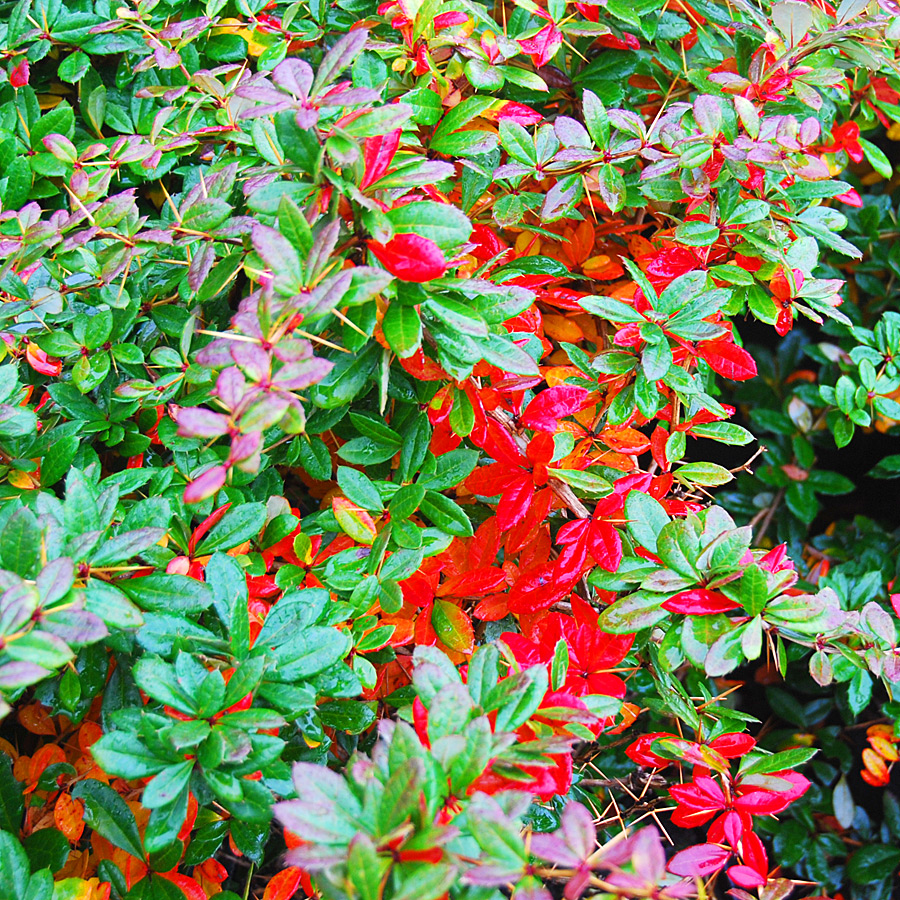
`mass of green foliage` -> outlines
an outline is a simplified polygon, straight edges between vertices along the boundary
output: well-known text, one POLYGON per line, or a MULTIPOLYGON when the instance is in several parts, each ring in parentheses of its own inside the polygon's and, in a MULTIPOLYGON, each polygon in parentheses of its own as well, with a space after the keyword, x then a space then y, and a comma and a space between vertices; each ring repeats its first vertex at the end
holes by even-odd
POLYGON ((0 0, 0 900, 477 900, 887 898, 898 888, 900 804, 890 785, 900 753, 900 580, 900 444, 900 181, 893 164, 900 135, 900 5, 882 0, 479 0, 0 0))

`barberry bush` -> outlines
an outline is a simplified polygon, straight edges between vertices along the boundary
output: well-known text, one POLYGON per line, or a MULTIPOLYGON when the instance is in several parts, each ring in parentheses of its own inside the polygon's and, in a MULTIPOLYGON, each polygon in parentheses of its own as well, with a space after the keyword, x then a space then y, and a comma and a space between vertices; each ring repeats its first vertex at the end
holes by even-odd
POLYGON ((893 0, 731 0, 386 0, 14 0, 0 9, 0 900, 290 900, 527 900, 834 897, 883 900, 897 887, 900 803, 889 789, 900 742, 898 516, 890 479, 900 477, 900 227, 891 142, 900 139, 900 9, 893 0))

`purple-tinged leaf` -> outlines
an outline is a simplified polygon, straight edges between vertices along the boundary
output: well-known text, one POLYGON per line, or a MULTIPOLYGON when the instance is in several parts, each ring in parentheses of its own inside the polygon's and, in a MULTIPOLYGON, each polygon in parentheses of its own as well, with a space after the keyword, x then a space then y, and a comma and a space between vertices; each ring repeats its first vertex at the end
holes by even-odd
POLYGON ((655 885, 660 883, 665 874, 666 856, 658 830, 652 827, 647 827, 638 831, 633 837, 631 845, 632 861, 635 870, 647 883, 655 885))
POLYGON ((300 292, 304 284, 303 267, 296 251, 287 239, 273 228, 256 223, 252 230, 252 241, 254 248, 272 272, 274 289, 287 296, 291 296, 300 292))
POLYGON ((577 867, 584 859, 570 848, 565 840, 560 836, 559 831, 551 833, 533 833, 530 846, 531 852, 536 856, 557 865, 569 868, 577 867))
POLYGON ((162 528, 147 527, 125 532, 117 535, 104 542, 96 553, 91 556, 91 566, 106 566, 118 563, 126 562, 145 550, 157 543, 165 536, 166 530, 162 528))
POLYGON ((74 145, 69 139, 62 135, 58 134, 50 134, 43 138, 44 147, 56 158, 70 164, 74 164, 78 156, 77 151, 74 145))
POLYGON ((227 433, 229 429, 229 421, 226 416, 201 407, 183 407, 178 410, 176 418, 179 436, 206 439, 219 437, 227 433))
POLYGON ((29 686, 41 680, 52 673, 48 670, 34 663, 23 661, 11 661, 0 665, 0 690, 10 691, 29 686))
POLYGON ((721 130, 723 118, 722 110, 719 100, 711 95, 701 94, 694 100, 693 107, 694 118, 702 132, 706 135, 712 137, 718 135, 721 130))
POLYGON ((251 432, 251 433, 236 436, 233 440, 229 456, 229 463, 235 463, 248 459, 259 451, 262 441, 262 437, 260 432, 251 432))
POLYGON ((309 281, 314 282, 318 277, 332 262, 332 255, 337 244, 340 230, 340 219, 334 219, 323 228, 315 238, 306 262, 306 270, 309 281))
MULTIPOLYGON (((290 58, 283 61, 276 66, 272 72, 271 78, 273 83, 298 99, 305 99, 309 97, 314 78, 313 70, 307 62, 294 58, 290 58)), ((239 91, 240 95, 247 97, 246 93, 239 91)))
POLYGON ((690 847, 676 854, 669 863, 668 871, 674 874, 686 877, 698 877, 703 878, 720 870, 724 867, 731 855, 731 850, 715 844, 704 843, 690 847))
POLYGON ((257 399, 252 402, 241 416, 240 423, 242 430, 250 432, 263 431, 277 424, 285 413, 288 403, 287 398, 276 393, 260 392, 257 399))
POLYGON ((32 616, 37 609, 40 601, 36 588, 24 582, 17 582, 0 596, 0 621, 2 625, 4 634, 11 634, 19 630, 32 616))
POLYGON ((213 245, 207 242, 193 255, 187 274, 188 285, 192 291, 197 292, 211 271, 216 259, 216 254, 213 245))
POLYGON ((36 577, 36 586, 41 598, 41 605, 45 608, 49 607, 66 596, 74 583, 74 563, 72 559, 67 557, 61 557, 49 562, 36 577))
POLYGON ((588 810, 580 803, 573 801, 567 804, 561 816, 561 826, 558 832, 575 854, 579 856, 582 861, 587 859, 594 851, 596 847, 596 829, 593 818, 588 810))
POLYGON ((42 628, 69 644, 73 646, 82 646, 97 642, 108 635, 108 629, 101 619, 93 613, 85 610, 71 609, 62 609, 42 617, 42 628))
POLYGON ((334 363, 328 360, 316 358, 301 362, 287 364, 273 377, 273 384, 284 390, 300 390, 324 379, 333 367, 334 363))
POLYGON ((242 372, 236 366, 229 366, 220 373, 217 379, 216 386, 212 393, 229 409, 233 410, 238 407, 248 391, 247 382, 242 372))
POLYGON ((320 93, 322 89, 330 85, 341 72, 352 64, 357 57, 361 54, 368 40, 368 31, 364 29, 355 29, 342 36, 328 52, 319 64, 311 91, 314 95, 320 93))
POLYGON ((566 116, 560 116, 554 122, 554 131, 564 148, 592 148, 593 145, 589 134, 581 123, 574 119, 566 116))
POLYGON ((197 503, 214 495, 224 486, 227 476, 227 468, 223 465, 217 465, 207 470, 187 485, 184 492, 184 502, 189 503, 197 503))
POLYGON ((271 367, 271 359, 268 353, 258 344, 240 340, 234 340, 231 347, 231 356, 250 381, 257 382, 264 382, 268 380, 271 367))

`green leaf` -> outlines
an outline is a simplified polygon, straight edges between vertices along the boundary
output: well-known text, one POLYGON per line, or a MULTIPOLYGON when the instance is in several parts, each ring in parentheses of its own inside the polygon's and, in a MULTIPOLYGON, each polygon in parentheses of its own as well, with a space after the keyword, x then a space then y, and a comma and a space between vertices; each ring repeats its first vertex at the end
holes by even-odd
POLYGON ((599 296, 581 298, 578 302, 586 311, 615 323, 645 323, 646 319, 643 315, 635 310, 633 306, 612 298, 599 296))
POLYGON ((676 479, 687 485, 718 486, 728 483, 734 478, 731 472, 720 465, 714 463, 696 462, 680 466, 675 472, 676 479))
POLYGON ((429 200, 418 201, 395 207, 386 214, 396 233, 414 233, 432 240, 443 248, 449 249, 467 242, 473 228, 467 216, 454 206, 429 200))
POLYGON ((245 572, 234 558, 218 550, 212 556, 205 567, 205 579, 212 592, 212 604, 229 635, 232 650, 237 658, 241 659, 245 657, 249 649, 250 626, 249 622, 247 581, 245 572))
POLYGON ((223 517, 200 542, 195 551, 196 555, 205 555, 219 549, 231 549, 256 536, 262 529, 266 521, 266 509, 264 503, 241 503, 230 508, 223 517))
POLYGON ((28 858, 17 837, 4 831, 0 831, 0 900, 29 900, 28 895, 29 879, 31 868, 28 858))
POLYGON ((21 827, 25 809, 23 793, 24 786, 14 778, 12 767, 12 760, 4 754, 0 758, 0 830, 17 835, 21 827))
POLYGON ((140 836, 134 815, 119 794, 107 785, 95 779, 87 779, 77 784, 71 792, 72 797, 83 801, 85 809, 84 818, 86 824, 115 846, 142 860, 144 855, 140 836))
POLYGON ((638 591, 616 601, 601 613, 599 623, 603 630, 616 634, 627 634, 651 627, 671 616, 662 606, 666 595, 638 591))
POLYGON ((819 751, 815 748, 795 748, 772 754, 749 758, 749 762, 741 766, 740 773, 743 778, 752 775, 768 774, 798 768, 802 766, 815 756, 819 751))
POLYGON ((886 179, 890 179, 894 173, 890 161, 884 152, 876 145, 864 138, 860 137, 858 142, 862 148, 866 158, 876 172, 886 179))
POLYGON ((116 582, 122 591, 143 610, 153 612, 178 612, 186 614, 198 613, 210 606, 213 600, 212 591, 207 584, 179 574, 158 574, 123 580, 116 582))
POLYGON ((866 844, 854 852, 847 867, 847 874, 853 883, 863 885, 873 885, 892 876, 900 863, 900 847, 877 844, 866 844))
POLYGON ((550 476, 592 496, 601 497, 606 496, 613 492, 613 485, 606 479, 588 470, 550 469, 550 476))
POLYGON ((628 521, 628 530, 639 544, 654 553, 657 551, 657 539, 662 529, 670 520, 661 504, 649 495, 637 490, 633 490, 628 493, 625 503, 625 515, 628 521))
POLYGON ((708 223, 698 222, 689 222, 676 227, 674 237, 680 243, 689 246, 705 247, 711 245, 717 241, 719 236, 719 228, 708 223))
POLYGON ((466 514, 453 500, 433 490, 427 490, 424 498, 420 505, 420 512, 430 519, 436 527, 448 534, 457 537, 471 537, 474 533, 471 522, 466 514))
POLYGON ((371 511, 382 512, 385 508, 376 487, 366 475, 356 470, 340 465, 337 470, 337 483, 347 498, 362 508, 371 511))
POLYGON ((398 303, 391 303, 386 311, 382 321, 382 330, 389 346, 402 359, 409 358, 420 348, 422 340, 422 325, 419 311, 414 307, 402 305, 398 303))

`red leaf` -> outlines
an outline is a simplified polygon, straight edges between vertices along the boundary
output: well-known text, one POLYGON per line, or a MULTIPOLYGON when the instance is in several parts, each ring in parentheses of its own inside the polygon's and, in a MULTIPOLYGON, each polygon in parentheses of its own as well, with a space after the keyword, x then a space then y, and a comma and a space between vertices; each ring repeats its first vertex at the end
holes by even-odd
POLYGON ((52 376, 59 375, 62 369, 62 361, 49 355, 41 349, 34 342, 29 342, 26 348, 26 359, 32 369, 41 374, 52 376))
POLYGON ((562 32, 551 22, 531 38, 518 41, 522 51, 530 56, 535 65, 539 67, 547 65, 553 58, 562 43, 562 32))
POLYGON ((711 742, 709 746, 724 757, 729 759, 738 758, 744 755, 756 745, 756 740, 749 735, 738 733, 728 733, 722 735, 711 742))
POLYGON ((474 493, 487 497, 491 497, 504 493, 507 489, 520 480, 524 473, 519 467, 512 468, 505 464, 499 463, 495 463, 476 469, 468 476, 465 482, 467 489, 474 493))
POLYGON ((437 597, 460 596, 470 597, 479 596, 501 590, 506 584, 506 576, 501 569, 494 567, 485 567, 464 572, 448 579, 441 584, 436 593, 437 597))
POLYGON ((366 139, 364 146, 364 157, 365 167, 364 174, 360 187, 364 190, 387 174, 391 162, 399 145, 402 129, 398 128, 385 135, 374 136, 366 139))
POLYGON ((697 355, 706 361, 714 371, 732 380, 741 381, 754 377, 757 373, 757 366, 751 355, 744 349, 728 341, 708 341, 699 345, 697 349, 697 355))
POLYGON ((165 873, 156 873, 157 877, 166 879, 178 887, 182 892, 187 900, 207 900, 206 893, 197 881, 190 877, 176 872, 169 872, 165 873))
POLYGON ((729 868, 727 873, 732 882, 740 887, 746 888, 750 889, 763 886, 767 883, 767 876, 760 873, 748 866, 744 865, 737 865, 729 868))
POLYGON ((403 281, 422 283, 441 277, 446 273, 448 265, 441 248, 434 241, 416 234, 405 233, 396 235, 386 245, 372 239, 366 243, 370 251, 392 275, 403 281))
POLYGON ((529 404, 520 420, 521 426, 541 431, 553 432, 557 430, 560 418, 576 413, 584 407, 590 393, 584 388, 566 385, 558 385, 539 392, 529 404))
POLYGON ((435 31, 465 23, 468 21, 468 17, 464 12, 450 11, 452 12, 442 13, 436 16, 433 20, 433 24, 435 31))
POLYGON ((706 615, 724 612, 739 608, 739 604, 716 592, 705 589, 692 589, 677 593, 662 604, 662 608, 671 612, 689 615, 706 615))
POLYGON ((744 794, 735 800, 734 805, 736 810, 754 815, 771 815, 780 812, 790 804, 790 799, 783 794, 765 790, 756 790, 744 794))
POLYGON ((667 867, 669 872, 685 877, 705 877, 722 869, 732 854, 730 850, 714 844, 701 844, 686 849, 676 854, 669 863, 667 867))
POLYGON ((505 490, 497 508, 498 523, 501 529, 506 530, 520 521, 526 514, 534 496, 534 485, 530 478, 523 473, 523 477, 505 490))
POLYGON ((661 757, 652 751, 651 747, 657 739, 675 737, 666 733, 651 733, 640 736, 625 751, 626 756, 638 765, 649 768, 661 768, 669 765, 671 760, 661 757))
POLYGON ((9 82, 15 88, 23 87, 29 83, 30 69, 27 59, 24 59, 9 71, 9 82))
POLYGON ((506 120, 513 121, 523 126, 537 124, 543 121, 543 115, 525 104, 507 100, 496 116, 498 120, 506 120))

